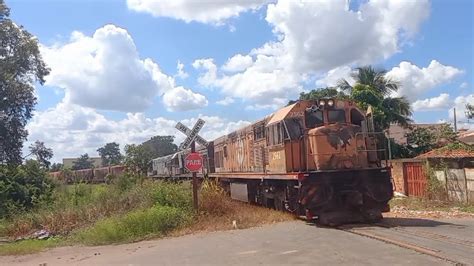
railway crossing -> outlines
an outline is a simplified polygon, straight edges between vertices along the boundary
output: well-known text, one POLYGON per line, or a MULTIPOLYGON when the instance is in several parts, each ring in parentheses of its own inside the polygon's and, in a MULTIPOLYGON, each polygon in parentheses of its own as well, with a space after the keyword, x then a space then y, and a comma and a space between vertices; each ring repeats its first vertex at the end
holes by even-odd
POLYGON ((185 161, 185 167, 188 171, 192 172, 193 200, 193 205, 195 210, 198 210, 198 192, 197 175, 196 173, 202 169, 203 162, 201 154, 195 152, 195 143, 197 142, 201 145, 207 147, 208 143, 205 139, 198 135, 199 132, 205 124, 204 120, 199 118, 195 125, 190 129, 186 126, 180 122, 174 127, 187 136, 187 137, 179 147, 180 150, 185 150, 191 147, 191 153, 186 156, 185 161))

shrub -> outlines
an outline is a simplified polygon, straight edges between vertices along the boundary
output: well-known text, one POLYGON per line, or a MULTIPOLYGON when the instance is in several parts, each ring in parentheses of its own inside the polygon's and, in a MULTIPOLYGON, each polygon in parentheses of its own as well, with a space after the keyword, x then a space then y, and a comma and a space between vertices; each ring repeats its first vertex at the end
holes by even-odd
POLYGON ((201 197, 199 202, 200 208, 201 213, 206 214, 210 214, 220 216, 233 212, 233 208, 232 203, 230 199, 226 194, 222 187, 217 184, 219 183, 215 180, 206 179, 203 183, 201 189, 201 197))
POLYGON ((167 206, 175 207, 177 208, 188 209, 192 208, 192 192, 189 186, 182 184, 173 183, 167 182, 159 182, 153 191, 153 198, 155 203, 160 205, 167 206))
POLYGON ((23 165, 15 167, 0 165, 0 218, 9 216, 24 211, 30 210, 46 202, 50 202, 54 186, 47 173, 36 161, 30 160, 23 165))
POLYGON ((147 209, 134 211, 124 215, 105 219, 98 222, 92 227, 77 233, 76 238, 79 242, 95 245, 113 243, 117 243, 140 240, 147 237, 154 236, 162 236, 174 229, 184 225, 190 221, 190 217, 189 213, 181 209, 167 206, 161 206, 157 205, 147 209))

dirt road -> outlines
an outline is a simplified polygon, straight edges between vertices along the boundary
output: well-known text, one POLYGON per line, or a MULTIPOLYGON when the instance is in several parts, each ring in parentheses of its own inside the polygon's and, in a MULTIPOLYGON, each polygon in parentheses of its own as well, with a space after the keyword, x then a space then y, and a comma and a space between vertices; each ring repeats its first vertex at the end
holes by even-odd
POLYGON ((348 226, 338 229, 319 228, 301 221, 288 222, 252 229, 207 233, 122 245, 94 247, 66 247, 58 248, 34 255, 0 258, 0 265, 39 265, 43 263, 50 265, 180 265, 203 264, 223 265, 288 264, 323 265, 335 264, 356 265, 446 265, 459 263, 468 265, 474 263, 474 219, 435 220, 408 218, 388 218, 379 226, 348 226))

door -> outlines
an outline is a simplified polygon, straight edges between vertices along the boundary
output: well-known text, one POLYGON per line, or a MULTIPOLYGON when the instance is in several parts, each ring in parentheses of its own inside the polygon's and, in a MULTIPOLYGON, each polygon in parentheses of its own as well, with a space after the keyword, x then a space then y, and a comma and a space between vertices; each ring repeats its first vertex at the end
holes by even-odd
POLYGON ((424 169, 424 164, 421 162, 403 162, 404 171, 404 175, 406 182, 406 186, 407 196, 423 197, 426 196, 427 184, 427 175, 424 169))

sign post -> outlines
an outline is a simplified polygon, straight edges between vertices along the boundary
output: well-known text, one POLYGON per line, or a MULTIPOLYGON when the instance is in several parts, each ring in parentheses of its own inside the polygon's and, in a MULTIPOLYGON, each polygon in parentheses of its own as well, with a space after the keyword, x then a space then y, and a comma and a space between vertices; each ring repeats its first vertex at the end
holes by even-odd
POLYGON ((183 124, 179 122, 177 123, 176 128, 187 136, 187 137, 179 147, 180 150, 185 150, 191 146, 191 153, 186 156, 185 161, 185 168, 192 173, 193 199, 193 206, 195 210, 198 210, 198 187, 197 172, 202 169, 203 162, 201 154, 195 152, 195 142, 198 142, 201 146, 207 147, 208 143, 205 139, 198 135, 199 132, 202 128, 205 122, 204 120, 198 118, 198 120, 192 129, 190 129, 183 124))

